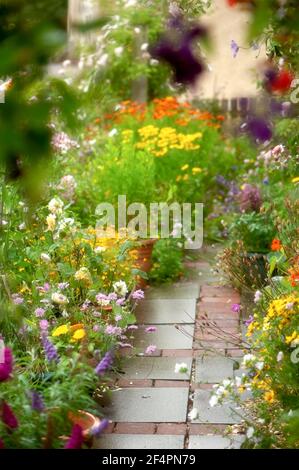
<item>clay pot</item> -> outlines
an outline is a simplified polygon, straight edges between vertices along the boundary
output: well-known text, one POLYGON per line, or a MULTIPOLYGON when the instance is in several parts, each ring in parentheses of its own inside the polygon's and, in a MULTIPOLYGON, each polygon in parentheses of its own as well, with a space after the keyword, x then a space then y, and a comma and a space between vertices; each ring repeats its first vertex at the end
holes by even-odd
MULTIPOLYGON (((155 239, 147 239, 145 240, 141 240, 136 248, 137 257, 135 263, 136 268, 146 273, 150 271, 152 267, 152 254, 154 246, 157 240, 155 239)), ((144 289, 148 284, 147 280, 139 276, 138 275, 137 284, 137 288, 144 289)))
POLYGON ((75 413, 69 412, 68 416, 70 421, 74 424, 79 424, 82 429, 84 438, 86 439, 90 437, 93 429, 98 427, 100 423, 100 419, 92 414, 88 412, 81 410, 79 410, 79 411, 75 413))

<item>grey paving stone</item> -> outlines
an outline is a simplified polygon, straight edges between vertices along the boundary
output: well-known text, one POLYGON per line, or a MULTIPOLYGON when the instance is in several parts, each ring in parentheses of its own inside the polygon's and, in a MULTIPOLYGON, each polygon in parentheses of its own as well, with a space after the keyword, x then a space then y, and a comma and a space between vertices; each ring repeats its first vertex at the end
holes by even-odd
POLYGON ((164 299, 195 299, 199 298, 199 293, 200 287, 199 282, 195 281, 196 282, 180 282, 175 284, 158 287, 150 288, 146 291, 146 299, 155 299, 159 298, 164 299))
POLYGON ((175 380, 189 380, 191 374, 192 358, 188 357, 184 358, 185 357, 139 357, 137 358, 132 358, 126 361, 123 369, 125 373, 123 377, 127 379, 140 379, 175 380), (185 363, 188 367, 188 373, 175 373, 175 363, 185 363))
POLYGON ((196 299, 153 299, 151 300, 145 300, 140 303, 136 311, 136 315, 138 323, 151 324, 164 324, 187 323, 193 323, 195 319, 196 305, 196 299))
POLYGON ((106 416, 114 422, 185 422, 187 411, 188 396, 189 388, 133 388, 118 390, 112 393, 112 404, 104 409, 106 416))
POLYGON ((227 437, 215 435, 211 436, 210 435, 202 436, 191 435, 189 439, 189 444, 188 448, 191 449, 236 449, 240 448, 241 443, 244 438, 243 436, 227 436, 227 437))
POLYGON ((144 351, 147 346, 151 344, 156 345, 158 349, 192 349, 193 338, 194 330, 194 325, 183 325, 182 328, 184 332, 176 328, 175 325, 159 325, 156 332, 148 333, 145 332, 144 328, 139 328, 134 334, 135 338, 134 342, 134 346, 140 350, 144 351))
POLYGON ((195 381, 198 383, 218 383, 224 379, 233 377, 233 372, 234 360, 218 355, 207 354, 203 354, 203 356, 196 359, 195 368, 195 381))
MULTIPOLYGON (((236 406, 234 403, 228 403, 221 405, 216 406, 212 408, 209 403, 209 400, 212 393, 208 390, 196 390, 194 394, 194 408, 197 408, 199 415, 198 419, 193 421, 195 423, 201 423, 224 424, 232 424, 240 422, 240 417, 233 411, 236 406)), ((240 411, 238 408, 238 414, 240 411)))
POLYGON ((98 439, 94 444, 94 448, 99 449, 168 449, 184 449, 184 436, 158 435, 135 435, 137 434, 129 435, 121 435, 113 434, 109 435, 107 434, 98 439))

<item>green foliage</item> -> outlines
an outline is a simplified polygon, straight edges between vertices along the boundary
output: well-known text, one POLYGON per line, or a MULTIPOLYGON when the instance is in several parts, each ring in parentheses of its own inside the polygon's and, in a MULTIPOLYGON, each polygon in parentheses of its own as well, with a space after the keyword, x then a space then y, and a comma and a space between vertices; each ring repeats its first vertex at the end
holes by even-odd
POLYGON ((161 239, 155 244, 152 257, 153 261, 153 267, 149 275, 150 280, 155 283, 161 283, 170 282, 177 279, 182 275, 184 271, 183 260, 183 253, 180 244, 177 240, 173 239, 161 239))
POLYGON ((275 227, 273 222, 267 213, 261 213, 252 212, 239 215, 230 226, 230 242, 232 243, 237 240, 241 240, 243 243, 246 251, 251 252, 265 253, 269 251, 272 239, 274 238, 275 232, 275 227))

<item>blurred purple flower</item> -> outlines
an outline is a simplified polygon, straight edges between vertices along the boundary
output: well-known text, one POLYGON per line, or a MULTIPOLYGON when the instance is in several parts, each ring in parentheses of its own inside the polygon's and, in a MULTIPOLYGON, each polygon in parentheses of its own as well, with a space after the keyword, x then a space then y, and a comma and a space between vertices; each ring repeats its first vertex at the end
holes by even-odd
POLYGON ((4 381, 8 379, 13 369, 13 357, 11 348, 5 347, 3 353, 3 362, 0 361, 0 382, 4 381))
POLYGON ((242 308, 240 304, 236 303, 232 305, 231 310, 236 313, 239 313, 241 311, 241 307, 242 308))
POLYGON ((262 200, 259 188, 250 184, 245 184, 242 190, 239 194, 240 207, 241 211, 245 212, 249 212, 253 211, 258 212, 262 204, 262 200))
POLYGON ((146 327, 145 330, 146 333, 156 332, 157 330, 158 329, 154 326, 148 326, 150 327, 146 327))
POLYGON ((238 53, 240 48, 239 47, 237 43, 233 40, 231 40, 231 45, 230 45, 233 57, 233 58, 237 58, 236 57, 238 53))
POLYGON ((200 74, 204 71, 204 67, 192 50, 192 44, 195 39, 206 35, 206 30, 202 27, 198 25, 193 25, 186 28, 181 20, 181 23, 170 29, 151 50, 151 54, 153 58, 167 62, 173 69, 175 81, 181 84, 194 84, 200 74))
POLYGON ((42 337, 42 343, 46 357, 49 362, 53 362, 51 361, 57 362, 59 361, 59 357, 57 351, 55 347, 51 342, 46 335, 47 334, 43 334, 42 337))
POLYGON ((43 317, 45 313, 45 309, 44 309, 40 307, 39 307, 35 309, 35 313, 34 311, 36 317, 43 317))
POLYGON ((45 331, 47 330, 49 326, 49 322, 46 320, 42 320, 39 322, 39 326, 41 330, 45 331))
POLYGON ((32 392, 31 390, 31 406, 33 410, 40 412, 44 411, 45 407, 42 397, 39 393, 33 390, 32 392))
POLYGON ((144 299, 144 291, 140 289, 135 291, 132 294, 132 298, 135 300, 139 300, 144 299))
POLYGON ((15 305, 19 305, 23 303, 24 302, 24 298, 20 296, 20 295, 16 293, 17 294, 12 294, 12 300, 15 305))
POLYGON ((114 356, 112 351, 108 351, 104 356, 95 369, 95 373, 98 375, 102 375, 112 366, 113 362, 114 356))
POLYGON ((105 418, 100 421, 99 425, 93 428, 92 428, 91 432, 92 436, 99 437, 102 433, 108 426, 109 425, 109 421, 105 418))
POLYGON ((146 348, 145 353, 146 354, 150 355, 152 354, 157 350, 157 346, 155 345, 150 345, 146 348))
POLYGON ((1 417, 3 422, 7 427, 11 429, 15 429, 18 428, 18 421, 12 410, 8 404, 4 401, 3 400, 2 407, 2 412, 1 417))
POLYGON ((248 132, 255 140, 260 142, 263 143, 272 139, 272 131, 270 125, 265 119, 257 117, 253 117, 248 120, 248 121, 245 126, 245 128, 248 132))
POLYGON ((248 326, 254 321, 254 318, 251 314, 248 319, 244 321, 245 326, 249 327, 248 326))

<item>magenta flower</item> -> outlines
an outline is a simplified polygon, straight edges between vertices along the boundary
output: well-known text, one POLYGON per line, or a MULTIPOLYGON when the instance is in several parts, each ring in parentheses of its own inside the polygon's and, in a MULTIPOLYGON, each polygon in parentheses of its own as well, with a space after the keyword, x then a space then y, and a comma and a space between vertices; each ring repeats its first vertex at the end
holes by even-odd
POLYGON ((49 326, 49 322, 46 320, 42 320, 39 322, 39 326, 41 330, 45 331, 47 330, 49 326))
POLYGON ((83 435, 83 431, 80 425, 76 424, 72 427, 72 432, 70 437, 64 448, 67 449, 81 449, 84 439, 83 435))
POLYGON ((2 420, 5 425, 9 428, 11 429, 15 429, 18 428, 18 421, 12 410, 8 404, 4 401, 2 405, 2 420))
POLYGON ((254 321, 254 318, 251 314, 248 319, 244 321, 245 326, 249 327, 248 326, 254 321))
POLYGON ((5 347, 3 353, 3 362, 0 362, 0 382, 7 380, 10 376, 11 373, 13 369, 13 357, 11 349, 7 347, 5 347))
POLYGON ((236 303, 232 305, 231 310, 236 313, 239 313, 241 310, 241 305, 236 303))
POLYGON ((157 327, 153 326, 148 326, 150 327, 146 327, 145 330, 146 333, 156 332, 157 331, 157 327))
POLYGON ((157 346, 155 345, 150 345, 146 348, 145 353, 146 354, 150 355, 152 354, 157 350, 157 346))

